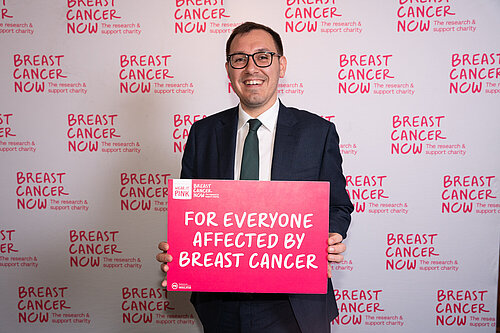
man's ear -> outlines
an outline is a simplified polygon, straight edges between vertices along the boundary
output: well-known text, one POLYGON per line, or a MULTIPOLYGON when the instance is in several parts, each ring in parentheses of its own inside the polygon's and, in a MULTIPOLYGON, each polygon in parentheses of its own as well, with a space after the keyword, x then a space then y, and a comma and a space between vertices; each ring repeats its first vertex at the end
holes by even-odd
POLYGON ((279 59, 280 67, 280 78, 283 78, 285 76, 287 65, 287 60, 285 56, 281 56, 279 59))

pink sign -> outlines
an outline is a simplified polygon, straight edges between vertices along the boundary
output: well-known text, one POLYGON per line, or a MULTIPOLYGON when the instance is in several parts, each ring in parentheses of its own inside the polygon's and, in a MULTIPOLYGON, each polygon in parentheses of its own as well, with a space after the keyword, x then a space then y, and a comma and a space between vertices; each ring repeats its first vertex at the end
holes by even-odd
POLYGON ((173 258, 167 277, 167 290, 223 292, 295 293, 326 293, 327 267, 327 246, 329 211, 329 182, 249 181, 170 179, 168 185, 168 240, 173 258))

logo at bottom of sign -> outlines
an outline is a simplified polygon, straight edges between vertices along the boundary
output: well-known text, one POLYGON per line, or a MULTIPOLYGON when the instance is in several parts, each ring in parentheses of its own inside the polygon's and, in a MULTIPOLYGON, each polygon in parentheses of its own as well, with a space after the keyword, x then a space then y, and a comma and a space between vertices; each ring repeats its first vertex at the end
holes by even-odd
POLYGON ((190 284, 186 283, 179 283, 175 282, 171 284, 171 289, 174 290, 191 290, 192 288, 192 286, 190 284))

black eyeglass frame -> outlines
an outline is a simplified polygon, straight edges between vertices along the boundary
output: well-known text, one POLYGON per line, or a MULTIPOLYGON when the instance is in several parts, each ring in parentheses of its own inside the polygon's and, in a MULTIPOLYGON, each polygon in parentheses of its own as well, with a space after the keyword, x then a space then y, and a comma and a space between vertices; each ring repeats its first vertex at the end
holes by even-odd
POLYGON ((227 61, 233 69, 244 69, 247 65, 248 67, 249 59, 251 57, 255 65, 260 68, 266 68, 272 65, 274 56, 276 55, 279 59, 282 55, 279 54, 275 52, 269 51, 259 51, 252 54, 247 54, 242 52, 232 53, 234 54, 229 54, 226 58, 227 61), (257 54, 262 54, 262 53, 271 55, 271 60, 269 64, 264 66, 258 65, 254 57, 257 54), (232 55, 233 57, 235 55, 245 55, 247 59, 245 66, 241 67, 236 67, 232 64, 231 59, 232 55))

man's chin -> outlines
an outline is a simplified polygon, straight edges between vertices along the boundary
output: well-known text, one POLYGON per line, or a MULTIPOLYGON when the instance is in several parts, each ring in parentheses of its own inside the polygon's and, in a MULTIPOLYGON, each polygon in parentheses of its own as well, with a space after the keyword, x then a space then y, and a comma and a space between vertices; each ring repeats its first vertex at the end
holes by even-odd
POLYGON ((242 106, 245 111, 250 112, 258 111, 259 116, 261 114, 260 113, 266 110, 272 106, 272 104, 268 105, 266 104, 270 101, 266 100, 248 100, 244 101, 240 100, 242 106))

